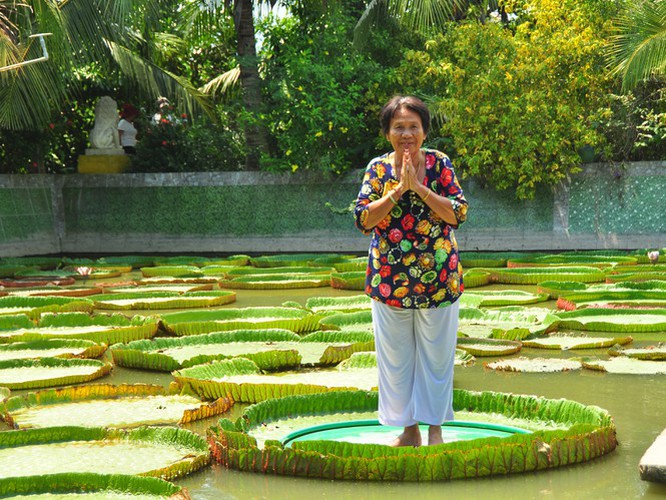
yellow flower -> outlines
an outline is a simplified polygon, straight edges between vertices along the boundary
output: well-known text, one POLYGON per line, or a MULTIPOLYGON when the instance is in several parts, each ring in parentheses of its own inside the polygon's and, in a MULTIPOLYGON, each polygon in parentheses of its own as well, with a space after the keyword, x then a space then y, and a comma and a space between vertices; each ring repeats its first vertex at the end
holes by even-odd
POLYGON ((296 164, 292 164, 291 166, 292 172, 294 172, 300 167, 296 164))
POLYGON ((315 137, 319 137, 323 136, 323 132, 320 131, 316 133, 315 136, 315 137))
POLYGON ((333 123, 329 121, 328 126, 328 130, 331 131, 333 127, 333 123))

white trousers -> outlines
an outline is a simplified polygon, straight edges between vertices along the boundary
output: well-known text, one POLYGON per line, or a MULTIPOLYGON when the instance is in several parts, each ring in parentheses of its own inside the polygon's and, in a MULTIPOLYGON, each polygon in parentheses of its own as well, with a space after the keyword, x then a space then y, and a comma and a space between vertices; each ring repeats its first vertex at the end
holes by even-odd
POLYGON ((444 308, 414 309, 396 308, 372 299, 372 312, 379 380, 379 422, 384 425, 406 427, 420 422, 432 425, 439 425, 446 421, 453 420, 453 379, 459 308, 458 302, 444 308))

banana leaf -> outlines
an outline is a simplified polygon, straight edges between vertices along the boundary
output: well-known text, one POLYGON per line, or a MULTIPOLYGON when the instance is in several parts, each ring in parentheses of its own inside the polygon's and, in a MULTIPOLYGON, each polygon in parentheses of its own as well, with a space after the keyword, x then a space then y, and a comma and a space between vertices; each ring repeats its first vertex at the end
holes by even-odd
POLYGON ((7 498, 26 495, 26 498, 39 498, 35 495, 48 495, 49 497, 57 495, 70 495, 74 498, 84 500, 88 498, 114 498, 114 500, 151 499, 187 500, 192 499, 184 488, 156 477, 145 477, 132 475, 84 473, 74 472, 73 473, 51 474, 36 477, 32 476, 26 477, 0 478, 0 498, 7 498))
POLYGON ((603 282, 606 278, 604 272, 595 267, 575 266, 549 266, 547 267, 529 267, 505 269, 491 269, 491 277, 493 282, 508 284, 537 284, 544 281, 575 281, 583 283, 594 282, 603 282))
POLYGON ((250 307, 246 308, 230 308, 215 310, 166 313, 161 316, 163 328, 168 332, 178 336, 193 335, 212 332, 242 329, 271 328, 284 328, 300 334, 313 332, 319 329, 319 323, 321 316, 299 308, 277 307, 250 307))
POLYGON ((130 428, 146 425, 179 425, 226 412, 234 403, 227 398, 221 398, 211 403, 205 403, 190 395, 170 394, 161 386, 144 384, 124 384, 118 385, 92 384, 64 388, 44 390, 10 398, 0 405, 0 417, 12 428, 50 427, 55 425, 68 426, 130 428))
POLYGON ((660 344, 658 345, 653 345, 640 348, 623 348, 619 345, 615 345, 608 350, 608 354, 611 356, 625 356, 634 359, 656 361, 666 361, 666 346, 660 344))
POLYGON ((582 362, 584 368, 616 374, 645 375, 661 375, 666 374, 666 361, 641 360, 623 356, 618 356, 607 360, 585 358, 582 362))
POLYGON ((0 342, 35 341, 53 338, 64 339, 82 339, 109 345, 119 342, 128 342, 134 340, 150 338, 156 335, 159 326, 158 319, 153 317, 135 316, 131 319, 119 314, 90 316, 83 313, 63 313, 59 314, 49 313, 42 316, 37 326, 30 322, 27 326, 23 322, 20 328, 8 329, 0 329, 0 342))
POLYGON ((95 309, 114 310, 138 310, 200 308, 213 307, 235 302, 236 294, 230 291, 211 290, 207 291, 183 293, 172 292, 126 293, 113 293, 100 295, 93 298, 95 309))
POLYGON ((602 309, 586 308, 580 310, 557 313, 558 320, 551 325, 552 329, 563 330, 573 330, 632 333, 649 332, 661 332, 666 331, 666 310, 618 309, 602 309))
POLYGON ((609 347, 617 344, 624 345, 633 341, 633 337, 590 337, 586 335, 576 334, 551 334, 546 337, 526 340, 522 341, 524 346, 529 347, 545 349, 573 350, 582 349, 593 349, 609 347))
POLYGON ((40 429, 13 430, 0 433, 0 468, 5 478, 24 477, 37 477, 49 474, 74 473, 129 474, 158 477, 168 480, 185 476, 209 464, 210 454, 205 440, 192 432, 172 427, 143 427, 132 430, 109 429, 97 427, 51 427, 40 429))
POLYGON ((252 435, 253 430, 280 419, 296 419, 309 415, 348 414, 371 411, 377 407, 377 396, 370 392, 343 392, 285 397, 278 400, 268 400, 248 407, 236 423, 224 419, 208 431, 208 439, 214 459, 226 467, 246 471, 327 479, 406 481, 444 480, 523 472, 557 467, 589 460, 613 451, 617 445, 614 422, 605 410, 566 400, 550 400, 538 397, 486 392, 480 393, 455 389, 454 394, 454 410, 486 414, 498 414, 532 420, 555 422, 564 425, 562 429, 536 431, 531 434, 517 434, 504 438, 491 438, 451 442, 440 445, 416 448, 329 441, 301 441, 286 449, 278 439, 266 439, 261 449, 252 435))
POLYGON ((484 367, 494 370, 501 371, 539 373, 565 372, 582 369, 582 365, 580 361, 571 359, 539 358, 532 358, 520 357, 511 359, 503 359, 492 362, 484 363, 484 367))
POLYGON ((332 272, 330 276, 330 285, 332 288, 349 290, 364 290, 365 286, 366 275, 366 271, 350 271, 346 272, 332 272))
POLYGON ((198 266, 174 265, 172 266, 141 267, 140 271, 144 277, 199 277, 204 275, 198 266))
POLYGON ((517 353, 521 350, 523 343, 519 341, 495 339, 471 338, 458 337, 457 342, 457 349, 465 351, 474 356, 482 357, 493 356, 504 356, 517 353))
POLYGON ((43 358, 38 360, 26 359, 0 361, 0 385, 15 390, 50 387, 87 382, 108 375, 112 369, 112 365, 98 360, 80 359, 43 358))
POLYGON ((508 290, 482 291, 477 292, 475 291, 466 292, 463 296, 481 298, 480 303, 477 307, 503 306, 512 305, 524 305, 541 302, 548 300, 548 295, 544 293, 532 293, 519 290, 508 290))
POLYGON ((74 339, 46 339, 37 341, 25 342, 15 342, 10 344, 0 345, 0 361, 15 359, 35 359, 47 357, 70 358, 100 358, 107 348, 107 344, 98 344, 90 340, 74 339))
POLYGON ((59 297, 19 297, 7 296, 5 297, 0 297, 0 315, 5 315, 24 314, 33 319, 39 318, 43 314, 49 312, 69 312, 73 311, 92 312, 93 306, 93 302, 85 298, 59 297))

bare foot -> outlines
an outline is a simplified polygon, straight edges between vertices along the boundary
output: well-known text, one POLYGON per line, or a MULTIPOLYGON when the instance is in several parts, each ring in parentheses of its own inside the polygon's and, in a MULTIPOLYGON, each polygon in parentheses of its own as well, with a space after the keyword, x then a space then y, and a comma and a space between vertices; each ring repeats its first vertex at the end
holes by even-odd
POLYGON ((436 426, 432 425, 429 427, 428 440, 428 445, 432 446, 433 445, 437 445, 443 443, 442 431, 441 426, 436 426))
POLYGON ((396 439, 392 441, 389 445, 393 447, 397 447, 408 446, 417 447, 421 446, 422 442, 421 435, 419 430, 418 423, 408 427, 405 427, 403 433, 399 435, 396 439))

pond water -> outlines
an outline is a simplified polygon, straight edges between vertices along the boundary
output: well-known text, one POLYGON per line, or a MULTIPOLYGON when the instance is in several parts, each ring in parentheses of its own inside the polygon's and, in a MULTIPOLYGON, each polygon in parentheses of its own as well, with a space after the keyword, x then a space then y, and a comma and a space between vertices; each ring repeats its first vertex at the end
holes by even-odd
MULTIPOLYGON (((620 446, 611 454, 584 464, 535 473, 436 483, 395 483, 341 482, 270 476, 226 470, 218 464, 175 482, 187 488, 194 499, 292 499, 296 498, 377 499, 401 498, 438 499, 444 496, 451 498, 551 498, 555 499, 606 498, 666 498, 666 486, 640 481, 638 464, 642 455, 666 426, 666 376, 636 375, 616 375, 583 370, 564 373, 540 374, 497 372, 483 368, 483 358, 478 358, 474 366, 456 367, 454 384, 456 388, 480 391, 486 390, 571 399, 589 405, 595 405, 608 410, 615 419, 620 446)), ((336 296, 358 294, 329 288, 270 291, 238 290, 238 301, 225 307, 274 306, 291 299, 302 304, 311 296, 336 296)), ((154 383, 166 386, 174 379, 168 374, 115 367, 111 375, 97 381, 108 383, 154 383)), ((552 356, 605 355, 605 350, 568 351, 561 354, 536 349, 523 348, 521 355, 533 357, 552 356)), ((220 417, 191 423, 186 427, 201 434, 220 417)), ((654 344, 654 333, 650 339, 636 336, 632 348, 654 344)), ((237 404, 225 417, 235 419, 244 408, 237 404)), ((494 286, 493 289, 507 288, 534 291, 536 287, 494 286)), ((600 332, 594 336, 614 336, 600 332)), ((553 300, 544 307, 555 307, 553 300)), ((24 392, 15 390, 14 395, 24 392)), ((488 361, 498 358, 484 358, 488 361)))

